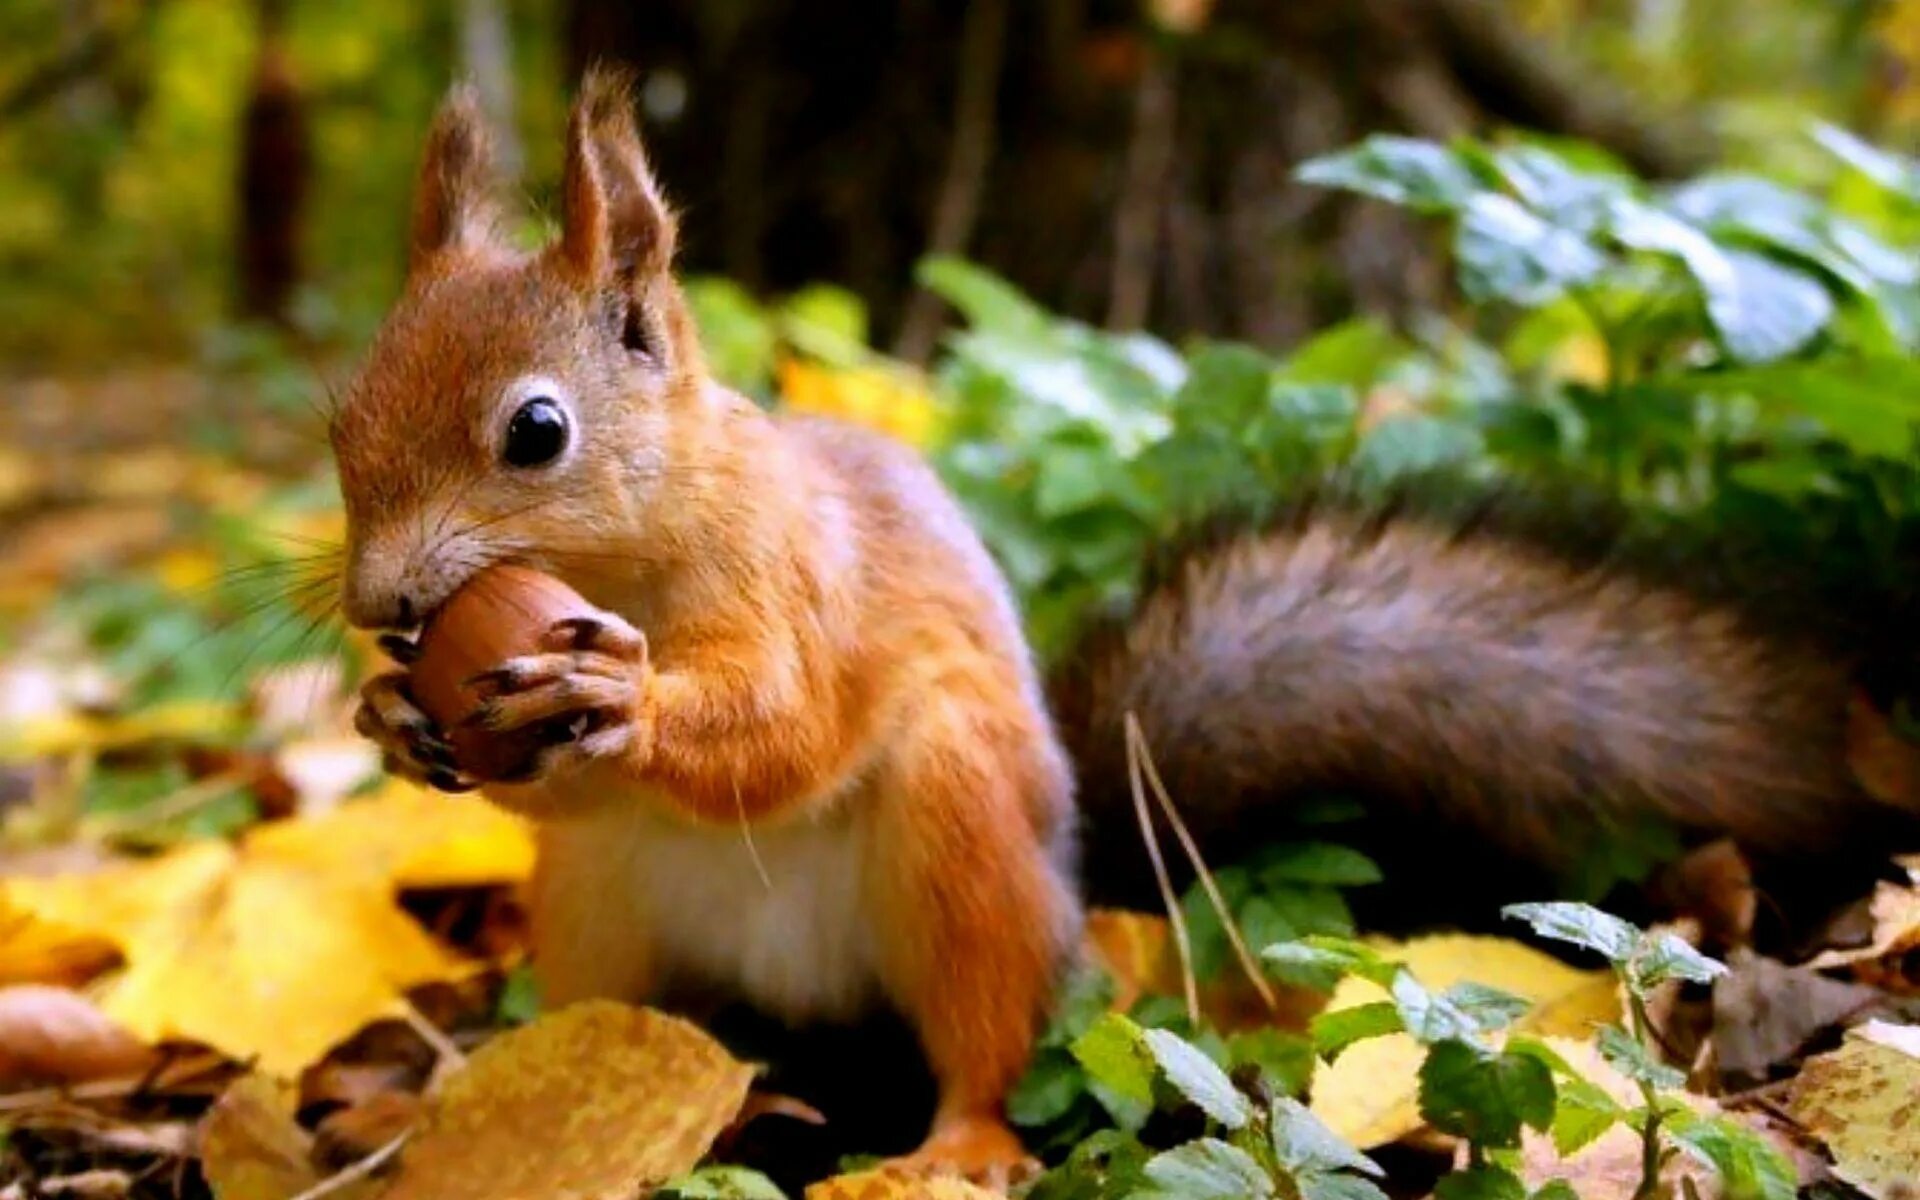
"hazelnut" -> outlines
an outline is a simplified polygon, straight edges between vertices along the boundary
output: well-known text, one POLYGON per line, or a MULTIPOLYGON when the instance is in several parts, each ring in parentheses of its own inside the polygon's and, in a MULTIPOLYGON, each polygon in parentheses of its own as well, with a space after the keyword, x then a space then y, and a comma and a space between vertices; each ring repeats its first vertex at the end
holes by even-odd
POLYGON ((420 639, 420 654, 410 672, 414 698, 445 732, 461 769, 481 782, 511 778, 525 771, 541 748, 551 743, 557 731, 535 725, 504 733, 460 725, 487 696, 467 683, 475 676, 494 669, 510 658, 542 652, 541 638, 554 623, 567 618, 593 615, 596 609, 570 587, 549 575, 525 567, 502 564, 477 573, 430 617, 420 639))

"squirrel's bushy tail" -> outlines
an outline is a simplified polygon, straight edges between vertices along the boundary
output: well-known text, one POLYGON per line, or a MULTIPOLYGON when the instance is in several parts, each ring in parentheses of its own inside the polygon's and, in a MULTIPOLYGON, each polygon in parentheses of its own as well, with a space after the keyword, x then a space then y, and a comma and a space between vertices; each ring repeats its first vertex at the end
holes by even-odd
MULTIPOLYGON (((1332 491, 1305 498, 1280 517, 1192 541, 1157 565, 1131 615, 1093 630, 1053 678, 1053 707, 1080 772, 1093 888, 1143 862, 1132 815, 1122 722, 1136 714, 1169 791, 1211 852, 1230 858, 1295 797, 1333 793, 1358 798, 1391 821, 1454 827, 1518 860, 1549 867, 1572 860, 1597 829, 1653 815, 1684 829, 1730 833, 1762 851, 1821 847, 1843 835, 1852 818, 1909 798, 1869 795, 1857 780, 1848 747, 1859 742, 1858 646, 1774 597, 1788 571, 1731 580, 1702 556, 1661 567, 1639 556, 1618 519, 1560 509, 1543 527, 1520 496, 1492 493, 1464 505, 1408 499, 1366 506, 1332 491)), ((1881 738, 1877 753, 1898 753, 1905 743, 1881 738)))

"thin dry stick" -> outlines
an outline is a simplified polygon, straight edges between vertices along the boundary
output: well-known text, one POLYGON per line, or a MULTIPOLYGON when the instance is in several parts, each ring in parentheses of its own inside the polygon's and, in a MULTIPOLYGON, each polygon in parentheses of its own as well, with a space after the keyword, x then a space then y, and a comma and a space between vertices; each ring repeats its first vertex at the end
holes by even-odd
POLYGON ((1138 743, 1140 761, 1155 797, 1192 865, 1205 892, 1216 911, 1243 972, 1269 1011, 1277 1015, 1279 1011, 1277 998, 1245 941, 1212 874, 1200 853, 1196 842, 1177 811, 1152 759, 1137 721, 1129 714, 1127 730, 1129 741, 1138 743))
POLYGON ((1198 1027, 1201 1017, 1189 936, 1152 823, 1141 776, 1140 755, 1141 744, 1137 738, 1137 724, 1129 711, 1126 719, 1128 763, 1130 784, 1143 841, 1148 853, 1169 921, 1180 963, 1183 987, 1190 1023, 1198 1027))
POLYGON ((402 1133, 363 1158, 295 1195, 291 1200, 319 1200, 371 1175, 396 1154, 412 1135, 411 1130, 402 1133))
POLYGON ((428 1044, 435 1054, 436 1060, 429 1079, 429 1089, 448 1072, 465 1067, 468 1058, 447 1035, 429 1020, 410 1002, 402 999, 402 1018, 409 1027, 428 1044))

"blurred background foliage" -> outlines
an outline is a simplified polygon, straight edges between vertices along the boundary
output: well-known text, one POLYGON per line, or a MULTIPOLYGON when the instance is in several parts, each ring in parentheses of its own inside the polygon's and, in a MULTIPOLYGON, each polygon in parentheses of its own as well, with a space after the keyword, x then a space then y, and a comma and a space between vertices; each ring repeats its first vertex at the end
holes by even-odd
MULTIPOLYGON (((1920 139, 1920 0, 1062 0, 856 0, 442 1, 413 5, 315 0, 8 0, 0 9, 0 384, 14 409, 17 447, 0 460, 1 551, 47 560, 9 590, 15 611, 40 608, 43 578, 93 589, 74 607, 97 646, 166 673, 192 636, 295 659, 322 640, 284 609, 327 604, 325 583, 250 603, 232 578, 197 588, 167 584, 298 552, 260 532, 288 513, 307 539, 337 531, 316 419, 396 290, 420 133, 449 78, 473 78, 491 115, 529 238, 551 223, 568 83, 593 59, 631 62, 651 153, 685 215, 684 268, 717 372, 764 402, 872 422, 928 449, 960 493, 1026 598, 1040 647, 1051 650, 1091 607, 1126 596, 1143 546, 1201 510, 1271 495, 1330 465, 1380 484, 1427 468, 1583 480, 1665 514, 1705 515, 1900 569, 1920 495, 1910 463, 1920 325, 1914 147, 1920 139), (126 517, 55 538, 25 520, 111 498, 166 501, 209 563, 138 538, 126 517), (101 534, 154 569, 131 582, 101 534), (193 613, 141 629, 171 594, 193 613)), ((195 693, 246 675, 239 663, 195 674, 195 693)))
POLYGON ((923 360, 934 339, 909 298, 912 264, 928 247, 969 254, 1060 312, 1108 322, 1289 344, 1359 305, 1400 314, 1444 295, 1405 222, 1289 183, 1291 165, 1383 128, 1437 137, 1511 122, 1598 140, 1644 171, 1676 176, 1716 161, 1798 175, 1823 169, 1799 133, 1809 115, 1837 121, 1884 145, 1910 144, 1920 123, 1920 7, 1905 0, 1464 0, 1306 4, 1164 0, 1146 10, 1112 0, 1037 5, 867 0, 811 6, 780 0, 657 0, 644 4, 467 0, 401 5, 325 0, 7 0, 0 18, 0 359, 18 370, 233 352, 236 318, 266 314, 326 344, 353 346, 393 292, 418 135, 437 94, 456 71, 483 83, 534 211, 550 208, 567 80, 590 58, 628 58, 644 70, 646 120, 663 173, 688 209, 688 265, 763 294, 838 281, 864 301, 878 342, 923 360), (284 279, 250 287, 244 195, 292 207, 284 279))

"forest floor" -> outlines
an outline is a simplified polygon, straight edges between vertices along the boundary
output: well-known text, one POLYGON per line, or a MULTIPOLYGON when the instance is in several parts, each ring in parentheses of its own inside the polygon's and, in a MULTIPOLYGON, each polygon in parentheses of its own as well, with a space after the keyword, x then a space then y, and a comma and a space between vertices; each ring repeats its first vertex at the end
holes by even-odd
MULTIPOLYGON (((696 1166, 726 1161, 768 1123, 817 1121, 808 1104, 751 1088, 755 1071, 693 1025, 644 1009, 600 1004, 541 1014, 528 984, 521 890, 533 862, 527 829, 477 798, 436 796, 381 776, 376 754, 349 727, 353 684, 377 652, 333 617, 331 583, 341 526, 320 444, 294 420, 255 421, 250 405, 209 411, 215 381, 159 372, 86 384, 31 382, 6 389, 11 439, 0 463, 0 1196, 311 1198, 384 1194, 398 1197, 617 1196, 673 1178, 683 1196, 772 1195, 762 1177, 696 1166)), ((1712 987, 1655 979, 1636 997, 1605 967, 1567 963, 1509 938, 1450 936, 1368 944, 1432 989, 1485 984, 1522 999, 1511 1025, 1600 1089, 1591 1111, 1626 1113, 1640 1094, 1632 1063, 1595 1046, 1594 1029, 1635 1010, 1670 1103, 1750 1128, 1823 1195, 1913 1196, 1920 1152, 1920 859, 1905 860, 1908 880, 1869 886, 1808 961, 1778 962, 1749 948, 1761 898, 1737 849, 1717 844, 1682 862, 1683 916, 1661 931, 1727 960, 1712 987)), ((1418 1197, 1465 1152, 1422 1105, 1422 1044, 1402 1032, 1319 1057, 1309 1107, 1323 1125, 1388 1166, 1388 1193, 1418 1197)), ((1586 1200, 1626 1200, 1640 1188, 1642 1142, 1625 1124, 1603 1120, 1586 1135, 1558 1119, 1518 1140, 1504 1161, 1531 1189, 1562 1177, 1586 1200)), ((1287 986, 1265 1000, 1230 972, 1194 994, 1213 1028, 1236 1037, 1325 1030, 1325 1015, 1380 1006, 1387 992, 1362 969, 1327 995, 1287 986)), ((1165 915, 1096 913, 1088 944, 1113 979, 1104 1006, 1130 1012, 1187 990, 1165 915)), ((1687 1145, 1660 1186, 1702 1196, 1780 1195, 1687 1145)), ((975 1194, 956 1182, 937 1189, 855 1171, 807 1190, 811 1197, 975 1194)), ((1047 1195, 1105 1195, 1095 1177, 1054 1174, 1047 1195)))

